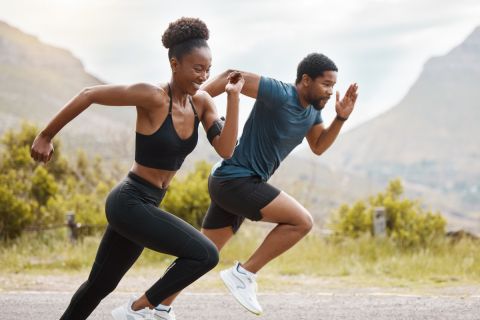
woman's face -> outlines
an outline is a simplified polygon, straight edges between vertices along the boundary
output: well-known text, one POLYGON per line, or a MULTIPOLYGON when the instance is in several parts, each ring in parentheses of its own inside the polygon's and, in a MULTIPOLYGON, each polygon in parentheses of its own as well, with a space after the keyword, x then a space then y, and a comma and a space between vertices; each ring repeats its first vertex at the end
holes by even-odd
POLYGON ((179 60, 175 58, 171 58, 171 65, 175 81, 184 91, 190 95, 194 95, 198 91, 200 87, 209 77, 210 73, 211 61, 212 59, 210 49, 207 47, 199 47, 193 49, 190 53, 186 54, 179 60))

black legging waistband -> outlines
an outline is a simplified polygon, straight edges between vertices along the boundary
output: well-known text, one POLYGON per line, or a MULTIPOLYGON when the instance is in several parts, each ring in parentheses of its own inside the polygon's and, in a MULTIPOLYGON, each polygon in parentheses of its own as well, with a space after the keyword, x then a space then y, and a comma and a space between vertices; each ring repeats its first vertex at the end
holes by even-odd
POLYGON ((156 186, 151 183, 143 178, 134 173, 130 171, 125 179, 127 181, 133 185, 141 191, 156 199, 157 201, 161 201, 161 200, 164 196, 167 189, 163 189, 156 186))

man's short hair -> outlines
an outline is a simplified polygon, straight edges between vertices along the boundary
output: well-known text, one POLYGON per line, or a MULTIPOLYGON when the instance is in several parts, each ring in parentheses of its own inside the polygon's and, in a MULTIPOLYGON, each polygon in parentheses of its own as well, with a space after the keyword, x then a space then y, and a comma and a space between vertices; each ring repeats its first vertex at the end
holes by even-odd
POLYGON ((319 76, 322 76, 324 71, 338 71, 338 69, 334 62, 326 56, 322 54, 318 53, 311 53, 304 58, 299 64, 297 68, 297 72, 296 85, 301 81, 303 74, 308 75, 311 79, 315 79, 319 76))

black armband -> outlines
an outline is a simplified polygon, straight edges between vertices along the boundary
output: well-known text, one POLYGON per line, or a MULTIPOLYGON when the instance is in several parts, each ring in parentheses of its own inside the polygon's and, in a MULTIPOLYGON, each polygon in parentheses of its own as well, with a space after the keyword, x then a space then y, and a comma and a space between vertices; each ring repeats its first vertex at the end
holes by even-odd
POLYGON ((221 117, 220 120, 215 120, 212 125, 207 131, 207 137, 210 143, 211 145, 213 140, 213 139, 220 134, 224 126, 225 117, 221 117))
POLYGON ((347 116, 347 118, 340 116, 339 117, 338 113, 335 119, 339 121, 344 122, 349 119, 348 118, 347 116))

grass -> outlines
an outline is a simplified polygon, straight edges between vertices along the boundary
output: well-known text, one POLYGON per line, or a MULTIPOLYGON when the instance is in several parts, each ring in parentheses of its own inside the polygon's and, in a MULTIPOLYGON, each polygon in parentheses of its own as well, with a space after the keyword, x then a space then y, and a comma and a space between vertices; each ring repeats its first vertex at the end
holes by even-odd
MULTIPOLYGON (((407 250, 399 248, 387 239, 382 240, 369 237, 332 241, 313 232, 289 251, 266 266, 261 272, 267 282, 280 278, 286 281, 290 279, 340 279, 345 283, 373 286, 411 286, 480 285, 480 247, 476 241, 465 239, 452 243, 445 239, 434 242, 425 248, 407 250)), ((93 260, 101 237, 97 236, 87 237, 75 245, 70 244, 63 229, 36 234, 26 234, 12 242, 2 244, 0 248, 0 273, 5 274, 26 273, 43 274, 79 272, 88 272, 93 260)), ((246 224, 221 252, 221 261, 217 269, 228 267, 236 260, 245 261, 259 244, 269 229, 257 224, 246 224)), ((133 268, 139 270, 155 268, 163 270, 173 261, 173 257, 157 253, 146 249, 133 268)))

